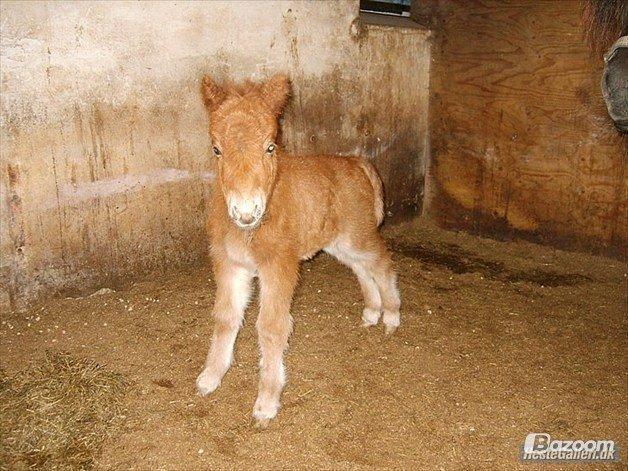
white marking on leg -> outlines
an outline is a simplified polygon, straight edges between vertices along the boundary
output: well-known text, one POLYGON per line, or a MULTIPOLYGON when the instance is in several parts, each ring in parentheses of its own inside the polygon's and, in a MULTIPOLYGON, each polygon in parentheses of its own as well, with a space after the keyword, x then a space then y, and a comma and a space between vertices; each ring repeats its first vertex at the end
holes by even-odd
MULTIPOLYGON (((275 395, 265 394, 259 394, 254 405, 253 416, 256 420, 256 425, 261 428, 264 428, 268 425, 269 421, 276 417, 280 406, 279 394, 275 395)), ((285 367, 283 361, 279 360, 279 365, 274 368, 268 366, 263 374, 264 374, 270 377, 274 376, 274 382, 279 390, 280 392, 282 390, 286 383, 285 367)), ((260 367, 264 362, 260 360, 260 367)))
POLYGON ((292 319, 290 313, 291 302, 298 275, 298 261, 288 259, 275 264, 270 264, 260 269, 260 310, 256 325, 258 333, 261 358, 260 363, 260 379, 258 393, 253 412, 257 427, 265 428, 271 419, 275 417, 279 409, 281 393, 285 385, 286 379, 283 357, 292 328, 292 319))
POLYGON ((217 297, 214 308, 214 315, 216 323, 210 349, 207 356, 205 368, 197 378, 196 384, 199 394, 206 395, 214 391, 221 383, 222 378, 231 365, 233 357, 233 349, 236 337, 241 326, 243 315, 250 298, 253 273, 244 267, 235 265, 230 268, 230 273, 225 281, 226 286, 219 288, 221 292, 217 297), (228 299, 219 299, 220 296, 226 296, 228 299))
POLYGON ((355 262, 352 266, 352 268, 357 277, 360 284, 365 304, 362 316, 362 327, 369 327, 377 324, 379 320, 381 312, 381 298, 378 287, 373 279, 363 266, 363 263, 355 262))
POLYGON ((353 249, 350 243, 343 238, 340 238, 329 246, 325 248, 325 251, 336 258, 342 263, 350 267, 356 275, 360 284, 365 304, 362 315, 362 327, 369 327, 377 324, 379 320, 381 312, 381 296, 377 285, 369 272, 365 267, 373 258, 372 254, 365 252, 359 252, 353 249))
POLYGON ((370 309, 364 307, 362 317, 362 327, 370 327, 376 325, 378 322, 381 314, 379 310, 370 309))
POLYGON ((385 330, 386 334, 392 334, 400 324, 400 298, 396 280, 396 274, 390 269, 387 277, 386 296, 386 302, 384 303, 383 318, 383 322, 385 326, 385 330))
POLYGON ((265 326, 258 324, 258 329, 260 337, 260 348, 261 352, 260 367, 260 385, 257 399, 254 406, 253 415, 256 420, 256 426, 264 428, 268 425, 269 421, 275 417, 280 407, 280 396, 286 382, 285 368, 283 362, 283 357, 284 351, 287 346, 287 338, 291 329, 290 324, 290 319, 287 326, 282 326, 276 331, 270 331, 265 326))

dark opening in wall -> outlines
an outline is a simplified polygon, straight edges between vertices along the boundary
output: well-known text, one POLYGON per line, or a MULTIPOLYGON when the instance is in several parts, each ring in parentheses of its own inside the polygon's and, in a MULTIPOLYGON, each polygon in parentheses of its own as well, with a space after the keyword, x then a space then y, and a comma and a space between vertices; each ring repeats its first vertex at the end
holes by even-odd
POLYGON ((360 0, 360 10, 374 13, 410 17, 410 8, 411 0, 360 0))

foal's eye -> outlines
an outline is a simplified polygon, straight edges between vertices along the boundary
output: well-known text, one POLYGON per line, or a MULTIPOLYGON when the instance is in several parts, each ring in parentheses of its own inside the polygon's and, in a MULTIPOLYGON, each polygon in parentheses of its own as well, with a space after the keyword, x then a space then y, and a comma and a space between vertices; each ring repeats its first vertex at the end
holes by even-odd
POLYGON ((274 144, 270 144, 266 150, 267 153, 269 154, 273 153, 275 149, 275 145, 274 144))
POLYGON ((213 150, 214 154, 217 156, 221 156, 222 154, 220 150, 216 147, 214 145, 213 150))

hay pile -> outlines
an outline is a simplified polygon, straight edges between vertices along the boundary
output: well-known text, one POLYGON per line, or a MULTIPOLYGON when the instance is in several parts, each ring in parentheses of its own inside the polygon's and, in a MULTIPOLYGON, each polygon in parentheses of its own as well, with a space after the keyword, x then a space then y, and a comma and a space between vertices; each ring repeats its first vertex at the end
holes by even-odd
POLYGON ((75 358, 67 354, 47 354, 42 364, 28 369, 10 378, 0 371, 0 469, 89 469, 93 466, 105 439, 121 427, 123 418, 122 400, 126 386, 121 376, 107 371, 93 361, 75 358))

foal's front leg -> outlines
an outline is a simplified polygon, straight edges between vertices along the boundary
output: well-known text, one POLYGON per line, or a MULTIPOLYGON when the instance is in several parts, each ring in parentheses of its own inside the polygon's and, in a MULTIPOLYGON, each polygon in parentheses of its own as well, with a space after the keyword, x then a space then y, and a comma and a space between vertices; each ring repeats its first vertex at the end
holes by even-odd
POLYGON ((253 413, 257 427, 265 428, 278 412, 281 393, 285 383, 285 372, 283 362, 283 355, 288 343, 288 339, 292 328, 292 321, 290 313, 290 307, 294 290, 298 276, 298 259, 296 258, 276 260, 261 267, 259 271, 260 287, 260 311, 256 325, 258 332, 261 355, 259 390, 253 413))
POLYGON ((202 395, 206 395, 212 392, 219 386, 224 375, 230 367, 232 360, 234 343, 242 322, 245 310, 250 298, 251 290, 251 283, 254 273, 244 267, 225 261, 217 261, 214 265, 214 272, 217 284, 217 291, 213 309, 213 316, 215 320, 214 331, 204 370, 199 375, 196 382, 198 392, 202 395))

